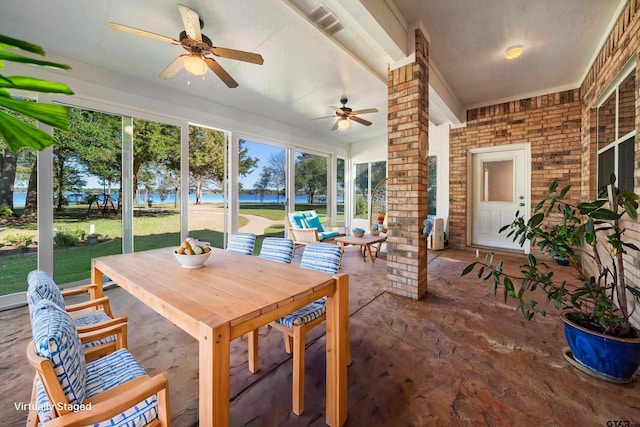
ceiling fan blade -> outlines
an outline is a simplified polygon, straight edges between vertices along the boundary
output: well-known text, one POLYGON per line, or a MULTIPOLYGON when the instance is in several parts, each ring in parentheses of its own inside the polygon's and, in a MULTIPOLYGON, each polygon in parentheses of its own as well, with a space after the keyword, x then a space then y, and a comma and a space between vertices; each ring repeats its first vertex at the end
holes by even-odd
POLYGON ((312 120, 317 120, 329 118, 334 118, 337 116, 335 115, 329 115, 331 116, 326 116, 309 119, 312 120))
POLYGON ((184 58, 187 55, 182 55, 178 57, 164 69, 160 75, 161 78, 166 79, 171 79, 183 68, 184 58))
POLYGON ((192 39, 198 41, 202 41, 202 38, 200 28, 200 19, 197 13, 184 5, 178 4, 178 8, 185 28, 186 34, 192 39))
POLYGON ((118 23, 110 22, 106 25, 112 29, 128 32, 137 35, 154 39, 172 44, 179 45, 180 43, 179 41, 166 36, 159 35, 154 33, 127 26, 118 23))
POLYGON ((375 113, 379 111, 375 108, 368 108, 370 109, 365 109, 353 111, 350 113, 353 115, 360 114, 375 113))
POLYGON ((353 115, 352 114, 349 118, 353 121, 354 121, 366 126, 369 126, 373 123, 366 120, 360 118, 353 115))
POLYGON ((331 129, 331 130, 335 130, 338 129, 338 125, 340 120, 342 120, 342 118, 339 118, 334 124, 334 125, 331 129))
POLYGON ((238 86, 238 84, 219 64, 212 58, 205 58, 205 61, 211 70, 230 88, 234 88, 238 86))
POLYGON ((213 54, 220 57, 232 59, 262 65, 264 61, 263 62, 263 57, 259 54, 243 51, 225 48, 213 47, 208 50, 213 54))

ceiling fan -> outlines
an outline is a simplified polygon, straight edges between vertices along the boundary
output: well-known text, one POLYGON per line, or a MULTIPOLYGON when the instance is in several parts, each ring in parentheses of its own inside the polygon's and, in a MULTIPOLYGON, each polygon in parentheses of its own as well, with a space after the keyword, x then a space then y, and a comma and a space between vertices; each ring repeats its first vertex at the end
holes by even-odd
POLYGON ((345 105, 349 100, 344 96, 339 102, 342 103, 342 107, 330 106, 335 111, 335 115, 320 117, 311 120, 316 120, 334 117, 338 117, 331 130, 342 129, 347 129, 350 125, 350 120, 369 127, 373 122, 368 121, 356 116, 356 115, 361 114, 374 113, 379 111, 375 108, 357 110, 353 110, 345 105))
POLYGON ((197 76, 204 76, 209 68, 230 88, 236 88, 238 84, 220 65, 215 59, 206 55, 210 55, 263 65, 263 59, 261 55, 249 52, 213 46, 211 40, 200 31, 204 24, 196 12, 183 5, 177 4, 185 29, 179 35, 178 40, 150 32, 112 22, 107 23, 110 28, 150 38, 180 46, 189 52, 181 55, 172 62, 159 76, 164 79, 172 79, 183 67, 190 73, 197 76))

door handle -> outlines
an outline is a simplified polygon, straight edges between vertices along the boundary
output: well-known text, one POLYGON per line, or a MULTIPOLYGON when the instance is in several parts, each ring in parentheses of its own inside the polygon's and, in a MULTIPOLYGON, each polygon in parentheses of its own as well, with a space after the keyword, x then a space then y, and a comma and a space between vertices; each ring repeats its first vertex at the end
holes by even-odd
POLYGON ((520 203, 519 206, 524 207, 525 205, 525 203, 520 203))

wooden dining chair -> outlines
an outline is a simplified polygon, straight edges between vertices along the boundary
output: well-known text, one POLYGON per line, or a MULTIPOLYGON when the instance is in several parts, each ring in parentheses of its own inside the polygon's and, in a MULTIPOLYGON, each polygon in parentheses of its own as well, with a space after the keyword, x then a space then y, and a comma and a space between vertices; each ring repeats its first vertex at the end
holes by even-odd
POLYGON ((238 253, 246 255, 253 255, 253 250, 255 245, 256 235, 251 233, 236 233, 231 236, 229 240, 228 245, 226 249, 229 251, 238 253))
MULTIPOLYGON (((277 262, 290 264, 293 257, 294 249, 294 243, 291 239, 271 237, 264 238, 259 256, 262 258, 277 262)), ((258 329, 248 332, 248 363, 250 372, 256 373, 258 369, 258 329)))
MULTIPOLYGON (((104 296, 95 299, 97 284, 92 284, 61 290, 47 272, 40 270, 33 270, 28 275, 27 299, 31 316, 34 307, 40 300, 49 300, 71 314, 75 315, 73 321, 79 333, 85 333, 118 324, 127 323, 127 317, 114 317, 110 306, 108 297, 104 296), (90 299, 73 305, 66 305, 64 297, 89 293, 90 299)), ((106 336, 94 342, 87 342, 84 347, 90 357, 92 352, 98 355, 113 350, 115 336, 106 336)), ((124 347, 127 347, 127 338, 125 333, 124 340, 124 347)))
MULTIPOLYGON (((127 349, 122 347, 122 338, 117 339, 118 349, 92 362, 86 362, 83 346, 83 339, 94 340, 96 336, 82 337, 78 332, 73 320, 67 312, 53 302, 43 299, 34 305, 31 319, 33 339, 27 346, 27 359, 37 372, 34 382, 34 396, 27 422, 28 426, 44 426, 48 427, 76 425, 115 426, 168 426, 170 422, 168 396, 168 380, 162 373, 152 378, 140 367, 127 349)), ((92 331, 86 335, 100 335, 114 331, 92 331)), ((121 325, 112 325, 112 329, 121 325)))
MULTIPOLYGON (((286 353, 293 353, 293 371, 292 400, 293 412, 300 416, 304 410, 304 383, 305 361, 305 336, 307 332, 323 322, 326 318, 326 300, 322 298, 271 323, 270 326, 282 332, 284 337, 286 353)), ((312 269, 333 274, 337 274, 340 267, 342 252, 339 246, 327 243, 310 243, 305 247, 300 266, 304 268, 312 269)), ((250 342, 249 368, 253 373, 257 372, 257 342, 252 347, 250 342)), ((350 344, 347 344, 347 362, 351 365, 351 355, 350 344)))
POLYGON ((278 262, 291 263, 294 249, 294 242, 290 239, 274 237, 266 237, 263 241, 259 256, 262 258, 278 262))

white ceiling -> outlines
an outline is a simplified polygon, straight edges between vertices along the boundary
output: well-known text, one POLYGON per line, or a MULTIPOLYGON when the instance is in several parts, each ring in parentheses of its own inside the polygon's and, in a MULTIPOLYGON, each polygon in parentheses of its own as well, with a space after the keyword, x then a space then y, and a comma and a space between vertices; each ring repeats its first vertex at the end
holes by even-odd
POLYGON ((430 118, 437 123, 464 119, 464 109, 553 91, 578 87, 611 22, 620 10, 624 0, 247 0, 180 0, 198 13, 204 22, 203 32, 218 46, 260 53, 265 60, 262 66, 223 59, 218 61, 240 85, 230 90, 212 73, 208 73, 204 81, 181 72, 172 80, 164 81, 157 76, 183 50, 179 47, 107 28, 106 23, 111 21, 176 38, 183 27, 175 0, 6 0, 0 3, 0 33, 41 45, 48 54, 92 67, 97 67, 148 81, 158 90, 171 89, 310 132, 320 140, 339 144, 377 138, 386 138, 387 70, 412 59, 412 29, 421 23, 430 38, 430 58, 434 67, 430 79, 438 97, 432 92, 430 118), (343 94, 349 98, 348 106, 354 109, 377 108, 380 112, 361 116, 375 124, 366 128, 354 122, 347 132, 330 131, 334 119, 313 121, 309 119, 332 114, 331 105, 338 105, 343 94), (316 27, 307 15, 322 3, 333 13, 344 28, 331 36, 316 27), (508 61, 503 58, 505 47, 522 43, 525 52, 519 59, 508 61))

